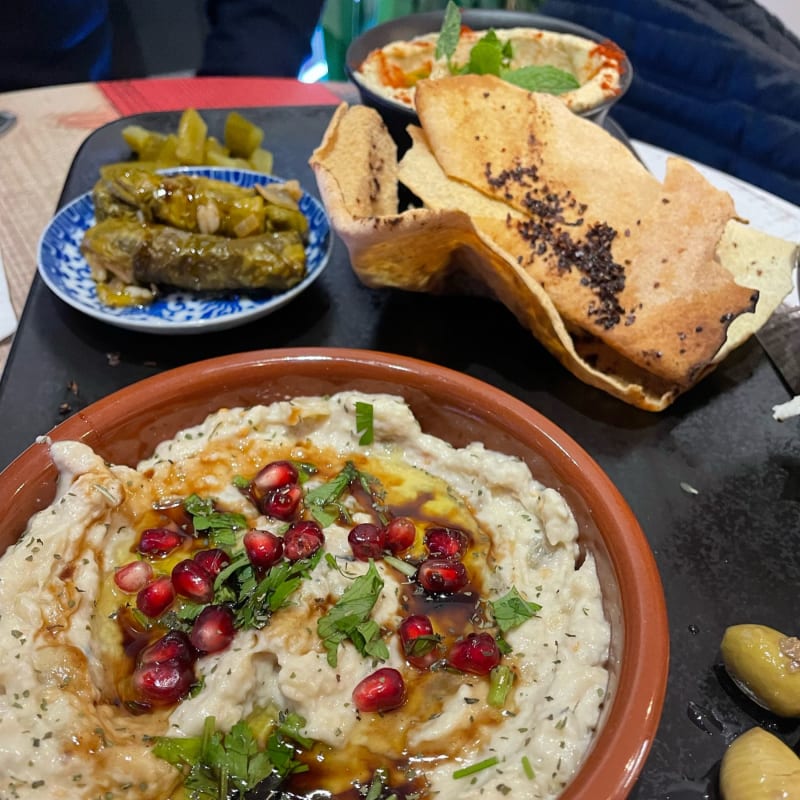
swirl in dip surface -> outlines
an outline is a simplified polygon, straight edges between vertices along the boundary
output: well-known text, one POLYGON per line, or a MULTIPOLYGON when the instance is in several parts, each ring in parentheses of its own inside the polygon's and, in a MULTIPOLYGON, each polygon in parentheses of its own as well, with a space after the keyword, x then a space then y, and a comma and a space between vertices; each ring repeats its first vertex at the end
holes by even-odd
POLYGON ((460 449, 423 432, 408 405, 399 397, 345 392, 328 397, 307 397, 244 409, 223 409, 162 445, 135 469, 107 464, 82 443, 58 441, 50 447, 61 476, 54 504, 33 517, 26 532, 0 561, 0 636, 4 650, 0 697, 0 798, 145 798, 192 797, 178 768, 153 754, 153 737, 200 737, 210 717, 223 734, 244 720, 255 730, 267 717, 300 719, 303 745, 291 739, 297 769, 284 780, 287 791, 299 795, 356 797, 371 787, 377 797, 420 798, 557 797, 576 772, 591 741, 605 697, 610 630, 592 555, 579 547, 577 523, 561 495, 537 482, 521 460, 485 449, 479 442, 460 449), (146 655, 170 630, 197 642, 193 627, 207 606, 227 606, 237 623, 231 641, 212 653, 196 648, 179 673, 189 678, 177 697, 153 694, 146 655), (236 590, 216 582, 214 599, 188 600, 173 572, 177 564, 214 548, 224 551, 236 590), (147 562, 149 584, 169 575, 180 592, 159 614, 143 614, 138 594, 119 585, 118 569, 134 562, 147 562), (275 569, 295 570, 300 580, 275 609, 242 602, 245 572, 258 582, 275 569), (391 548, 386 542, 367 560, 358 557, 349 533, 361 524, 385 531, 395 519, 413 521, 413 538, 391 548), (291 513, 274 516, 265 465, 295 465, 301 498, 291 513), (341 618, 342 600, 370 579, 376 590, 367 606, 348 609, 360 618, 358 632, 325 639, 321 619, 341 618), (388 668, 405 686, 400 703, 372 711, 364 705, 363 681, 388 668), (283 556, 274 567, 253 566, 243 538, 249 530, 269 531, 283 541, 283 556), (313 555, 290 556, 290 529, 318 525, 325 541, 313 555), (400 631, 406 619, 429 618, 434 632, 423 649, 411 650, 400 631), (166 553, 143 552, 144 531, 174 531, 180 543, 166 553), (471 661, 462 651, 470 636, 494 643, 471 661), (189 497, 214 505, 208 515, 186 513, 189 497), (512 687, 497 700, 498 666, 512 687), (454 584, 430 582, 453 573, 466 576, 454 584))

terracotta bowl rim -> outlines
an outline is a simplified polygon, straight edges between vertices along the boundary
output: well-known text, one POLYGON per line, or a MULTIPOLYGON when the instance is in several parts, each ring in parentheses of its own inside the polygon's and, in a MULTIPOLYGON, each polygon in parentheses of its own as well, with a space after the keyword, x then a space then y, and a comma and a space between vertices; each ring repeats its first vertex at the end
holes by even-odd
MULTIPOLYGON (((354 369, 354 380, 371 378, 419 389, 480 399, 488 411, 484 421, 493 422, 496 417, 543 435, 546 447, 539 451, 547 462, 582 480, 574 484, 593 510, 603 507, 614 523, 616 537, 601 530, 620 589, 623 611, 624 643, 616 695, 601 730, 579 770, 561 796, 561 800, 588 800, 599 797, 622 800, 632 790, 655 738, 666 691, 669 657, 669 632, 664 594, 655 559, 642 529, 622 495, 599 465, 573 438, 531 406, 497 388, 461 372, 415 358, 376 351, 329 347, 305 347, 251 351, 216 357, 173 368, 128 385, 100 399, 53 428, 46 436, 51 440, 87 440, 105 425, 112 425, 121 412, 141 406, 142 392, 176 397, 190 382, 214 382, 263 367, 291 366, 300 373, 307 367, 316 379, 324 377, 326 367, 343 366, 354 369)), ((0 490, 12 503, 29 481, 40 479, 50 464, 46 441, 40 440, 30 446, 0 473, 0 490)))

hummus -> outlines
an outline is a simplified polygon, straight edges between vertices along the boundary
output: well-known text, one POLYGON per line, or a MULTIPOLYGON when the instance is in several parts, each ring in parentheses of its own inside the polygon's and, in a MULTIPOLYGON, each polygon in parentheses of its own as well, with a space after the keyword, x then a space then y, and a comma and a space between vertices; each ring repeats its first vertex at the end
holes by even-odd
MULTIPOLYGON (((580 87, 561 94, 559 98, 574 112, 583 114, 621 93, 621 76, 624 66, 624 53, 610 42, 599 43, 577 35, 530 28, 494 29, 499 42, 511 44, 512 57, 508 66, 511 70, 531 65, 539 66, 548 65, 573 75, 580 87)), ((378 95, 413 109, 416 85, 420 80, 441 78, 455 73, 468 62, 471 49, 488 31, 463 30, 452 60, 453 72, 444 57, 436 59, 436 44, 439 34, 435 33, 420 36, 407 41, 397 41, 372 51, 358 68, 356 76, 358 81, 378 95)))
POLYGON ((60 474, 56 500, 32 519, 23 537, 0 559, 0 637, 4 653, 0 678, 0 798, 169 798, 184 780, 178 769, 152 752, 153 737, 200 737, 210 716, 219 731, 259 719, 270 709, 299 718, 305 743, 295 754, 305 769, 287 777, 289 792, 337 794, 378 785, 381 797, 485 798, 510 794, 534 798, 556 798, 577 770, 591 742, 605 698, 610 630, 592 555, 579 549, 577 525, 561 494, 536 482, 525 463, 474 443, 460 449, 423 432, 404 400, 391 396, 346 392, 329 397, 308 397, 245 409, 223 409, 162 445, 136 468, 109 465, 82 443, 56 442, 49 447, 60 474), (147 619, 137 595, 119 582, 120 566, 144 560, 153 573, 150 585, 189 555, 216 544, 234 559, 215 584, 250 554, 243 531, 271 531, 285 542, 281 567, 287 566, 290 530, 314 516, 325 537, 317 555, 294 563, 306 566, 287 600, 255 624, 238 623, 231 642, 217 651, 199 651, 192 663, 192 688, 173 702, 147 702, 136 696, 136 677, 147 645, 167 628, 188 624, 201 604, 177 597, 164 614, 147 619), (334 615, 353 586, 373 574, 381 585, 358 630, 380 647, 364 651, 356 635, 322 641, 319 619, 334 615), (457 531, 463 550, 443 558, 445 568, 462 564, 467 583, 434 592, 422 580, 423 565, 433 562, 430 530, 457 531), (264 465, 296 465, 303 498, 294 516, 271 517, 263 489, 264 465), (356 525, 385 529, 397 518, 413 521, 414 541, 363 561, 349 536, 356 525), (405 686, 400 703, 375 710, 362 704, 361 683, 388 667, 405 686), (500 648, 491 673, 467 671, 452 653, 472 634, 490 636, 500 648), (425 665, 413 658, 398 630, 409 615, 427 615, 435 632, 425 665), (196 514, 189 528, 180 515, 191 497, 212 498, 217 519, 245 519, 244 529, 230 522, 235 538, 211 541, 217 528, 196 514), (145 531, 177 531, 182 542, 175 552, 144 553, 145 531), (514 681, 498 702, 494 679, 499 666, 514 681), (510 622, 502 602, 512 596, 518 601, 510 622))

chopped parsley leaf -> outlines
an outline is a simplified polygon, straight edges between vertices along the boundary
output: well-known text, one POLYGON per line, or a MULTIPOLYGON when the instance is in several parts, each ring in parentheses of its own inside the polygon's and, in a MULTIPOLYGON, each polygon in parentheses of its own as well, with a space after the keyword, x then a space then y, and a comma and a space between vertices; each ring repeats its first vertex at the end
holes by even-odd
POLYGON ((490 602, 490 606, 497 625, 503 633, 517 627, 536 614, 542 607, 538 604, 526 600, 521 596, 516 587, 512 587, 504 596, 495 601, 490 602))
POLYGON ((342 495, 354 484, 359 484, 363 490, 374 502, 377 494, 376 488, 381 486, 376 479, 357 469, 352 462, 348 461, 340 472, 331 480, 308 491, 304 498, 304 504, 311 514, 321 526, 326 527, 340 518, 349 520, 349 514, 341 501, 342 495))
POLYGON ((207 531, 210 540, 214 546, 232 548, 237 542, 236 531, 247 528, 247 522, 244 516, 238 513, 218 512, 214 507, 214 501, 210 498, 202 498, 196 494, 192 494, 184 500, 184 509, 192 516, 192 520, 195 531, 200 532, 207 531))
POLYGON ((185 775, 184 790, 188 800, 217 800, 235 795, 240 796, 268 778, 278 783, 290 774, 306 770, 307 766, 296 759, 296 746, 309 747, 314 743, 299 732, 306 722, 300 717, 290 713, 276 725, 267 739, 265 749, 260 748, 254 732, 244 720, 237 722, 228 733, 217 731, 215 717, 206 717, 202 735, 198 737, 157 737, 153 749, 153 754, 181 769, 185 775))
POLYGON ((327 651, 327 660, 331 667, 336 667, 338 662, 338 645, 349 638, 360 654, 385 661, 389 655, 387 646, 381 637, 380 627, 369 616, 382 591, 384 583, 375 566, 374 562, 370 561, 369 569, 365 574, 356 578, 333 607, 317 621, 317 631, 327 651))
POLYGON ((359 444, 363 446, 371 444, 374 439, 374 432, 373 428, 374 416, 374 409, 372 404, 359 401, 356 401, 355 408, 356 430, 360 435, 359 444))

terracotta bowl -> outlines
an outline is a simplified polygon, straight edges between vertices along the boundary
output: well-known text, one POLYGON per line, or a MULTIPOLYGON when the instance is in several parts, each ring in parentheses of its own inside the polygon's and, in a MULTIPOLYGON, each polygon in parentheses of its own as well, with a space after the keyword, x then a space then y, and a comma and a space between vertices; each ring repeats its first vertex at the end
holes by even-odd
MULTIPOLYGON (((361 82, 358 69, 370 52, 394 41, 405 41, 418 36, 439 31, 444 17, 444 11, 434 11, 400 17, 369 29, 352 41, 348 48, 345 59, 345 71, 358 89, 362 103, 376 109, 381 115, 401 152, 410 147, 410 140, 405 130, 408 124, 419 124, 416 113, 402 104, 379 95, 361 82)), ((606 42, 608 38, 597 32, 563 19, 521 11, 489 9, 464 9, 462 13, 462 24, 476 30, 527 27, 576 35, 598 42, 606 42)), ((611 107, 623 96, 630 86, 633 76, 631 63, 626 58, 622 61, 623 70, 620 77, 620 93, 584 111, 580 115, 599 124, 603 123, 611 107)))
MULTIPOLYGON (((653 556, 633 513, 604 472, 575 441, 529 406, 490 386, 457 372, 413 359, 367 351, 319 348, 252 352, 212 359, 172 370, 127 387, 95 403, 54 428, 48 436, 53 440, 75 439, 87 443, 110 462, 134 465, 160 442, 185 427, 198 423, 210 412, 225 406, 246 406, 301 395, 331 393, 346 387, 404 395, 426 431, 460 446, 479 439, 489 447, 524 458, 538 480, 561 491, 577 516, 582 546, 595 554, 604 594, 605 610, 612 627, 610 690, 597 735, 579 773, 564 792, 560 800, 612 800, 626 797, 637 779, 655 735, 665 695, 668 661, 668 629, 663 591, 653 556)), ((49 458, 47 445, 34 443, 0 474, 0 495, 5 501, 0 529, 0 554, 20 536, 30 515, 49 504, 55 492, 56 470, 49 458)))

